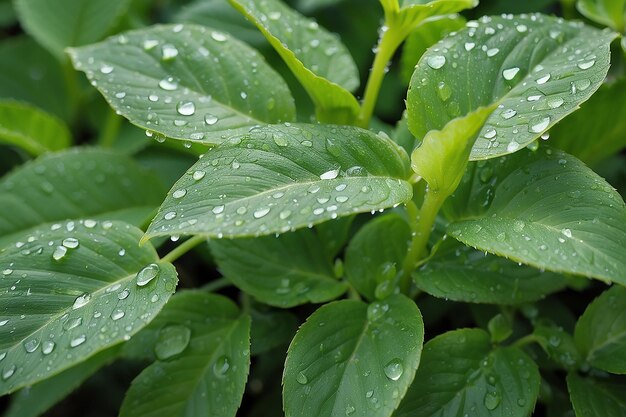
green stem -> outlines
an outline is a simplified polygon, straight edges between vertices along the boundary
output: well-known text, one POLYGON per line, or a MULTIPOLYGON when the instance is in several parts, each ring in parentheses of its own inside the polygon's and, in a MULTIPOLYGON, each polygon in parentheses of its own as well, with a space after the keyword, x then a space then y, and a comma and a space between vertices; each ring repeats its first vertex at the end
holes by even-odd
POLYGON ((197 235, 187 240, 175 248, 170 252, 161 258, 162 261, 172 263, 187 252, 199 244, 207 240, 206 236, 197 235))
POLYGON ((210 282, 201 287, 201 290, 209 292, 214 292, 226 287, 233 285, 231 281, 225 277, 223 277, 216 280, 210 282))
POLYGON ((103 147, 107 148, 111 148, 115 142, 117 138, 121 125, 122 121, 121 117, 117 115, 113 109, 109 109, 109 111, 105 123, 104 127, 98 139, 98 143, 103 147))
POLYGON ((532 333, 521 338, 510 345, 515 347, 520 348, 529 344, 534 343, 539 343, 540 339, 532 333))
POLYGON ((387 66, 393 55, 404 39, 401 32, 394 26, 390 26, 383 34, 377 47, 377 50, 373 65, 368 79, 365 90, 358 122, 360 126, 365 128, 369 126, 370 119, 373 113, 383 79, 387 71, 387 66))
POLYGON ((61 64, 66 92, 68 100, 70 113, 70 119, 73 123, 75 120, 81 99, 77 75, 77 73, 72 64, 71 59, 67 58, 61 64))

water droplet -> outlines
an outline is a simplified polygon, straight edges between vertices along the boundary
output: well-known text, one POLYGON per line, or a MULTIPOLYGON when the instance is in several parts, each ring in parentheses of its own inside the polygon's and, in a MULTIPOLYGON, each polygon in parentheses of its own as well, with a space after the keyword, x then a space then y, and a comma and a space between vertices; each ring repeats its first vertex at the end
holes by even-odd
POLYGON ((205 173, 206 175, 205 171, 204 171, 196 170, 198 171, 194 171, 193 175, 192 173, 192 178, 196 181, 198 181, 205 177, 205 173))
POLYGON ((524 33, 527 32, 528 29, 526 25, 522 24, 520 24, 516 26, 516 30, 520 33, 524 33))
POLYGON ((384 370, 385 375, 392 381, 396 381, 402 376, 404 369, 401 360, 397 358, 393 359, 385 365, 384 370))
POLYGON ((125 256, 125 254, 126 252, 124 248, 123 248, 119 250, 118 253, 119 256, 125 256))
POLYGON ((0 354, 0 362, 7 356, 7 352, 3 352, 1 353, 0 354))
POLYGON ((256 210, 253 214, 254 218, 259 219, 263 217, 269 213, 270 212, 270 208, 269 207, 267 208, 263 208, 256 210))
POLYGON ((100 72, 103 74, 109 74, 113 72, 114 68, 115 67, 105 64, 103 64, 100 68, 100 72))
POLYGON ((166 44, 162 46, 162 60, 167 61, 167 60, 171 60, 178 56, 179 51, 178 50, 174 45, 168 44, 166 44))
POLYGON ((346 416, 353 415, 356 410, 356 408, 352 405, 347 405, 345 411, 346 416))
POLYGON ((530 120, 529 124, 529 128, 530 132, 535 133, 541 133, 548 128, 549 125, 551 120, 549 116, 539 116, 530 120))
POLYGON ((541 99, 542 95, 531 95, 527 97, 527 101, 531 102, 535 101, 539 101, 541 99))
POLYGON ((464 46, 465 50, 469 52, 470 51, 475 48, 475 43, 471 42, 468 42, 464 44, 464 46))
POLYGON ((563 98, 557 97, 552 97, 547 100, 547 102, 548 106, 552 109, 555 109, 561 107, 564 103, 564 102, 563 98))
POLYGON ((66 322, 65 322, 63 326, 64 330, 70 330, 75 328, 82 324, 82 319, 81 317, 77 317, 75 318, 70 319, 66 322))
POLYGON ((440 55, 436 55, 432 56, 427 57, 427 64, 433 69, 438 69, 442 68, 445 64, 446 63, 446 59, 444 56, 440 55))
MULTIPOLYGON (((148 96, 149 101, 153 102, 157 102, 159 99, 158 95, 152 94, 148 96)), ((145 133, 148 134, 148 131, 145 133)))
POLYGON ((513 109, 507 109, 501 113, 501 117, 506 120, 507 120, 513 117, 517 114, 517 111, 513 109))
POLYGON ((223 205, 218 205, 220 206, 215 206, 212 210, 213 213, 215 214, 219 214, 223 212, 225 208, 225 206, 223 205))
POLYGON ((51 354, 56 345, 55 342, 51 341, 44 341, 42 344, 42 353, 45 355, 51 354))
POLYGON ((492 128, 489 128, 484 135, 485 138, 490 139, 495 138, 497 134, 496 130, 492 128))
POLYGON ((550 74, 546 74, 546 75, 536 80, 536 83, 540 85, 545 84, 551 77, 551 75, 550 74))
POLYGON ((281 16, 281 12, 277 11, 272 11, 268 13, 268 18, 271 20, 279 20, 281 16))
POLYGON ((340 167, 336 169, 327 171, 320 175, 320 179, 325 180, 333 179, 337 178, 338 175, 340 171, 340 167))
POLYGON ((97 221, 89 219, 86 220, 85 219, 83 223, 86 228, 93 228, 97 225, 97 221))
POLYGON ((517 75, 520 70, 518 67, 514 67, 512 68, 511 68, 503 70, 502 74, 505 79, 506 80, 510 81, 511 80, 517 75))
POLYGON ((173 198, 175 199, 179 199, 185 196, 187 192, 186 189, 179 189, 175 191, 174 191, 172 195, 173 198))
POLYGON ((159 273, 160 269, 158 264, 152 263, 141 270, 137 273, 136 278, 136 282, 137 286, 143 287, 153 280, 159 273))
POLYGON ((243 91, 240 92, 240 96, 243 100, 247 99, 247 93, 243 91))
POLYGON ((52 255, 53 259, 57 261, 61 260, 66 254, 67 252, 67 248, 63 246, 57 246, 52 255))
POLYGON ((16 370, 16 366, 15 365, 11 365, 3 370, 2 376, 3 380, 7 380, 12 376, 13 376, 16 370))
POLYGON ((13 273, 13 270, 9 268, 2 270, 2 274, 5 276, 7 276, 13 273))
POLYGON ((279 146, 282 147, 288 146, 288 143, 285 137, 279 134, 274 134, 273 137, 274 142, 279 146))
POLYGON ((570 229, 568 228, 564 228, 566 229, 562 229, 561 233, 567 237, 570 238, 572 237, 572 233, 570 229))
POLYGON ((184 116, 190 116, 194 114, 195 112, 195 104, 191 101, 181 101, 177 103, 176 109, 178 113, 184 116))
POLYGON ((79 246, 79 242, 77 239, 73 238, 67 238, 62 241, 62 245, 67 248, 72 249, 76 248, 79 246))
POLYGON ((367 391, 365 396, 367 397, 365 398, 370 398, 372 397, 374 392, 373 390, 369 390, 370 391, 367 391))
POLYGON ((445 102, 449 99, 452 93, 452 92, 451 88, 444 82, 442 81, 438 83, 438 88, 437 92, 440 99, 445 102))
POLYGON ((157 302, 159 300, 159 296, 157 294, 153 294, 150 300, 153 303, 157 302))
POLYGON ((177 215, 177 213, 173 211, 169 211, 171 212, 167 212, 164 216, 165 221, 166 220, 170 220, 174 219, 177 215))
POLYGON ((164 90, 169 91, 173 91, 177 89, 178 87, 178 81, 174 78, 170 76, 163 79, 159 81, 159 87, 164 90))
POLYGON ((165 360, 181 353, 185 350, 189 343, 191 334, 191 330, 187 327, 182 325, 168 325, 160 329, 157 341, 154 348, 155 355, 160 360, 165 360))
POLYGON ((308 379, 304 373, 303 372, 299 372, 296 378, 297 382, 303 385, 307 384, 308 383, 308 379))
POLYGON ((590 87, 591 83, 592 82, 588 79, 581 79, 583 80, 578 80, 574 82, 574 84, 575 88, 579 91, 584 91, 590 87))
POLYGON ((24 343, 24 349, 25 349, 27 353, 32 353, 36 351, 40 344, 40 341, 36 339, 30 339, 24 343))
POLYGON ((72 309, 77 309, 82 307, 87 304, 90 300, 91 299, 91 295, 87 293, 84 293, 76 298, 72 307, 72 309))
POLYGON ((204 117, 204 120, 207 125, 212 126, 210 125, 215 125, 218 121, 218 117, 217 117, 214 115, 210 114, 206 114, 204 117))
POLYGON ((123 300, 127 298, 129 296, 130 292, 128 289, 125 289, 118 294, 118 298, 119 300, 123 300))
POLYGON ((520 144, 514 140, 512 140, 507 146, 507 152, 514 152, 516 151, 520 148, 520 144))
POLYGON ((499 53, 499 49, 497 48, 491 48, 486 51, 486 53, 488 57, 492 57, 498 54, 499 53))
POLYGON ((227 36, 220 32, 214 31, 211 33, 211 37, 216 41, 219 42, 223 42, 227 40, 227 36))
POLYGON ((150 40, 146 40, 143 42, 143 46, 144 50, 150 50, 157 46, 159 43, 159 41, 157 40, 148 39, 150 40))
POLYGON ((497 408, 500 403, 502 398, 500 394, 497 392, 487 392, 484 398, 484 403, 485 407, 489 410, 493 410, 497 408))
POLYGON ((7 319, 3 320, 0 320, 0 327, 5 325, 10 321, 7 319))
POLYGON ((226 356, 222 356, 218 358, 214 364, 213 369, 215 375, 219 377, 223 376, 227 373, 230 368, 230 359, 226 356))
POLYGON ((70 347, 74 348, 82 344, 86 341, 86 337, 85 335, 81 335, 76 338, 71 340, 70 343, 70 347))
POLYGON ((578 68, 585 70, 590 68, 594 66, 595 62, 595 60, 591 60, 589 61, 583 62, 578 64, 578 68))
POLYGON ((284 210, 279 214, 279 218, 282 220, 284 220, 288 218, 291 215, 291 211, 287 210, 284 210))

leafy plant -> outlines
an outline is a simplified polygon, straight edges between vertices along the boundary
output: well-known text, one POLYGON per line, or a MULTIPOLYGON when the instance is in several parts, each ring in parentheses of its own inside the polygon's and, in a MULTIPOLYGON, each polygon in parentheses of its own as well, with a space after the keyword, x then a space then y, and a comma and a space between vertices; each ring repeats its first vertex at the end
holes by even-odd
MULTIPOLYGON (((624 51, 612 45, 625 29, 625 1, 560 1, 561 17, 545 13, 553 1, 518 3, 465 0, 381 0, 379 4, 355 1, 197 0, 181 8, 168 2, 65 0, 58 5, 39 0, 0 1, 0 54, 0 152, 3 174, 0 192, 0 395, 12 394, 5 416, 40 416, 50 408, 71 416, 71 401, 59 402, 74 390, 94 386, 112 414, 123 416, 415 416, 626 416, 626 221, 624 156, 618 153, 626 146, 624 51), (369 64, 369 40, 383 21, 365 86, 359 84, 369 64), (117 370, 127 371, 124 395, 111 389, 117 370)), ((77 415, 94 415, 98 404, 85 401, 77 415)))

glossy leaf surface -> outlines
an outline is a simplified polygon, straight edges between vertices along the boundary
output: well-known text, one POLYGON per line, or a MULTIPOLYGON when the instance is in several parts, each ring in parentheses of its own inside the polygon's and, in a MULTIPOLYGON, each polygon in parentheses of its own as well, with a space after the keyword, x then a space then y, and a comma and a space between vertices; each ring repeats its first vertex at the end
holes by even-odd
POLYGON ((612 28, 617 31, 623 32, 626 31, 626 0, 577 0, 577 8, 583 15, 592 20, 612 28))
POLYGON ((572 373, 567 376, 567 384, 572 404, 577 417, 595 416, 612 417, 621 417, 626 415, 626 402, 624 399, 624 393, 626 389, 626 379, 623 377, 612 377, 604 379, 587 377, 582 377, 576 374, 572 373))

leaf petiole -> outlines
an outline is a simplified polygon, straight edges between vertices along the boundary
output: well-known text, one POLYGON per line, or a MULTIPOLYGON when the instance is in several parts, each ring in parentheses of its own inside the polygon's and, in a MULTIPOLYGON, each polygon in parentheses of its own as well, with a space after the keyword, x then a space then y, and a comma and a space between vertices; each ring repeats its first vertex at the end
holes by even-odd
POLYGON ((196 235, 187 240, 175 248, 167 254, 161 258, 162 261, 171 263, 173 262, 193 248, 199 244, 207 240, 207 237, 202 235, 196 235))

